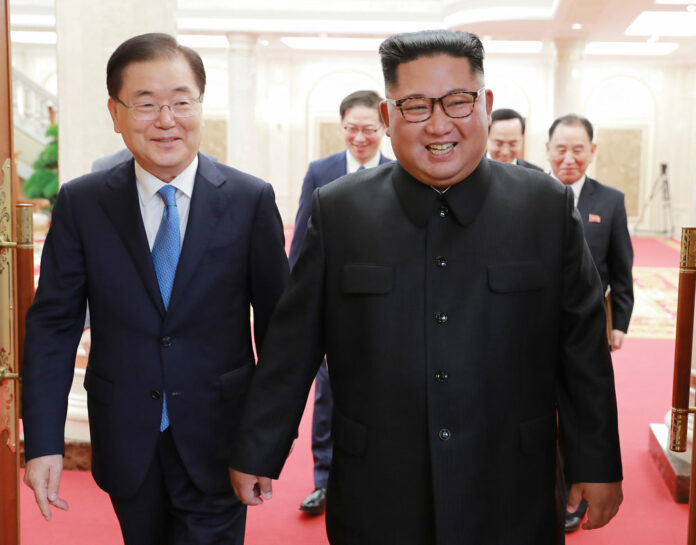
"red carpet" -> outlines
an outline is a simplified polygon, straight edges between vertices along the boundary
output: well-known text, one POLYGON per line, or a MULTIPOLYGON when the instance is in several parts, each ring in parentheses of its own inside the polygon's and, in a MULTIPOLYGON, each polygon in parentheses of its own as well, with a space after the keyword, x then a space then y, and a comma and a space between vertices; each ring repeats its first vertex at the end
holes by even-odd
MULTIPOLYGON (((614 545, 628 543, 635 545, 681 545, 686 543, 687 505, 675 504, 648 453, 648 424, 662 421, 670 407, 674 342, 668 338, 644 338, 630 334, 623 348, 614 355, 624 470, 624 503, 617 517, 604 529, 589 531, 579 531, 566 537, 570 545, 614 545)), ((39 516, 30 491, 23 485, 21 500, 22 545, 121 545, 120 533, 107 496, 96 487, 89 473, 65 472, 61 492, 72 508, 67 513, 57 512, 49 524, 39 516)), ((280 481, 274 483, 274 499, 262 506, 250 509, 246 545, 313 545, 326 544, 323 516, 312 519, 301 516, 297 509, 300 502, 312 489, 312 465, 309 445, 311 411, 307 411, 301 425, 298 443, 286 466, 280 481)), ((638 236, 634 241, 637 267, 678 267, 678 244, 638 236)), ((636 296, 663 301, 668 299, 637 286, 637 290, 646 291, 636 296)), ((650 305, 645 305, 646 313, 652 313, 650 305)), ((663 289, 671 289, 668 283, 663 289)))

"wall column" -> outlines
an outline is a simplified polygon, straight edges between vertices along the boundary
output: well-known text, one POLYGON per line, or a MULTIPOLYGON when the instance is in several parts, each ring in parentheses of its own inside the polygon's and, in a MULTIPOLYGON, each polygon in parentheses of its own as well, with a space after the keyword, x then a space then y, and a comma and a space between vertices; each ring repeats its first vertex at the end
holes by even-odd
POLYGON ((556 48, 556 60, 554 94, 554 118, 570 113, 575 113, 583 116, 583 88, 584 50, 585 44, 584 40, 559 38, 554 41, 556 48))
POLYGON ((257 144, 257 102, 256 98, 258 61, 258 55, 256 43, 256 36, 244 34, 228 34, 229 49, 228 58, 228 79, 229 98, 227 130, 227 164, 233 167, 255 175, 260 174, 256 160, 259 155, 257 144))
POLYGON ((85 2, 81 0, 60 0, 56 5, 59 147, 59 174, 61 183, 88 172, 93 160, 124 148, 120 135, 115 134, 106 104, 108 97, 106 89, 106 65, 109 57, 117 46, 130 37, 147 32, 157 32, 176 33, 176 0, 163 0, 148 3, 135 0, 101 0, 97 2, 85 2))

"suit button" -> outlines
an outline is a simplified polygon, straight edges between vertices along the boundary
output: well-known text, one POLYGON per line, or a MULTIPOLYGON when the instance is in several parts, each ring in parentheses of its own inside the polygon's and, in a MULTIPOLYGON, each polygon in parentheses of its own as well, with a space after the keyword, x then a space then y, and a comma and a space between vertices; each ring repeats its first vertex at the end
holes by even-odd
POLYGON ((170 347, 172 344, 172 338, 169 336, 165 336, 161 338, 161 346, 166 347, 170 347))
POLYGON ((447 314, 442 312, 439 312, 435 314, 435 318, 436 322, 440 324, 445 324, 443 323, 447 322, 448 318, 447 314))
POLYGON ((439 210, 439 216, 443 218, 446 217, 449 212, 449 209, 445 206, 441 206, 439 210))
POLYGON ((443 383, 447 381, 449 377, 448 373, 445 371, 440 371, 435 374, 435 378, 438 383, 443 383))
POLYGON ((451 437, 451 433, 449 429, 444 428, 439 431, 438 436, 442 441, 448 441, 451 437))
POLYGON ((150 395, 153 400, 159 400, 161 397, 161 392, 158 390, 154 390, 150 392, 150 395))
POLYGON ((447 266, 447 261, 446 257, 442 256, 437 256, 435 259, 435 264, 439 267, 443 268, 447 266))

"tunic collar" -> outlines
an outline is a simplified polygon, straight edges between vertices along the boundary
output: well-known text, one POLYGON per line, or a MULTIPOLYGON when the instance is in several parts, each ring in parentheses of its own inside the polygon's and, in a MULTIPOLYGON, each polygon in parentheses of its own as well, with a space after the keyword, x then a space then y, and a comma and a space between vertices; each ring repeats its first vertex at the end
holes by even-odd
POLYGON ((473 221, 481 208, 486 197, 490 183, 491 170, 488 159, 483 158, 473 172, 466 178, 460 182, 451 186, 447 192, 441 195, 430 187, 411 176, 401 165, 397 165, 392 178, 392 182, 399 201, 405 213, 414 225, 424 227, 436 208, 444 206, 452 213, 457 221, 463 226, 467 225, 473 221))

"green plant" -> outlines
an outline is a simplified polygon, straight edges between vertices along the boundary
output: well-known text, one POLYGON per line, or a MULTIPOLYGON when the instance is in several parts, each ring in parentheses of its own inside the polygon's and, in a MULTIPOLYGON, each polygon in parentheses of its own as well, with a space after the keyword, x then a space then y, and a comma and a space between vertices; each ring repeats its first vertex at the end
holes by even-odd
POLYGON ((55 124, 48 128, 45 134, 50 140, 35 162, 33 163, 34 173, 22 184, 22 189, 26 197, 30 199, 36 199, 43 198, 49 200, 52 209, 57 196, 58 190, 58 128, 55 124))

